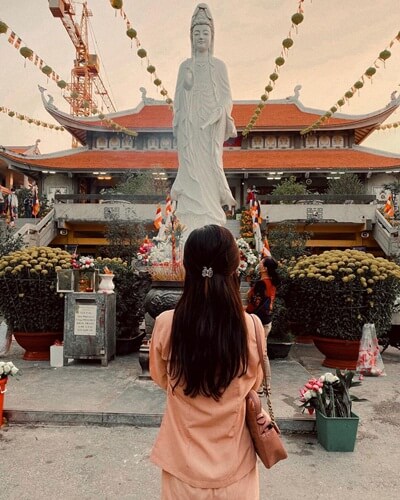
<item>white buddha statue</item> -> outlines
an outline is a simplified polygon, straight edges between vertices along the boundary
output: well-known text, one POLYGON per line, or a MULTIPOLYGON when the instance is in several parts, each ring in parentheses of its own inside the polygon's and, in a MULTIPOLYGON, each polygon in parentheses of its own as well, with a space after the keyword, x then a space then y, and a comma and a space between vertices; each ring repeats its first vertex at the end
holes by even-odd
POLYGON ((192 57, 181 64, 179 69, 174 104, 174 134, 177 140, 179 167, 177 177, 172 187, 171 194, 172 199, 177 201, 177 216, 188 229, 185 233, 186 239, 191 230, 207 224, 225 225, 226 219, 222 205, 230 207, 236 205, 224 173, 222 158, 224 140, 238 135, 231 115, 232 101, 226 66, 222 61, 213 57, 214 35, 214 23, 207 4, 198 4, 192 17, 191 31, 192 57))

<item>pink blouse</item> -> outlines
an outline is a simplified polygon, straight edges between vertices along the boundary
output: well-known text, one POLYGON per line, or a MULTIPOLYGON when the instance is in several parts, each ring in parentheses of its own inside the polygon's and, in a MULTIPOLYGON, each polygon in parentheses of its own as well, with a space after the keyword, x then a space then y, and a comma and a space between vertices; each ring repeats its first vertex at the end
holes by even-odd
MULTIPOLYGON (((159 386, 167 391, 166 409, 160 429, 150 457, 155 464, 176 477, 194 487, 205 488, 222 488, 239 480, 251 471, 256 463, 256 456, 249 432, 245 423, 245 399, 250 389, 258 389, 262 380, 262 368, 257 349, 254 325, 251 315, 245 314, 248 331, 248 346, 249 356, 247 373, 241 377, 235 377, 218 402, 213 399, 202 396, 192 397, 185 396, 181 384, 172 392, 170 379, 167 370, 170 347, 170 336, 174 311, 170 310, 159 315, 155 322, 150 349, 150 372, 153 379, 159 386)), ((262 324, 258 317, 253 316, 263 345, 265 350, 265 338, 262 324)))

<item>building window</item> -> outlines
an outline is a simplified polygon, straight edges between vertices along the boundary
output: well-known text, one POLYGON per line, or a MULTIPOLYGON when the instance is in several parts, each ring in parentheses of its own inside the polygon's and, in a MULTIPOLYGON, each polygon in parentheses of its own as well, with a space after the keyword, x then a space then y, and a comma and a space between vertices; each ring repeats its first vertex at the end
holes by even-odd
POLYGON ((166 136, 165 136, 160 139, 160 148, 166 150, 171 148, 171 141, 170 137, 166 136))
POLYGON ((254 149, 262 149, 264 146, 264 141, 262 136, 256 136, 252 137, 252 142, 251 142, 253 150, 254 149))
POLYGON ((133 146, 133 137, 129 136, 124 136, 122 140, 123 147, 126 149, 131 149, 133 146))
POLYGON ((334 135, 332 139, 332 146, 338 148, 343 148, 344 146, 344 137, 341 135, 334 135))
POLYGON ((278 141, 278 148, 280 148, 285 149, 290 147, 290 140, 289 136, 283 135, 285 136, 279 136, 278 141))
POLYGON ((101 137, 97 137, 96 142, 96 148, 101 149, 105 149, 107 146, 107 140, 105 136, 99 136, 101 137))
POLYGON ((330 137, 327 135, 321 135, 319 138, 319 146, 322 148, 329 148, 331 144, 330 141, 330 137))
POLYGON ((119 137, 114 135, 114 136, 111 137, 109 142, 110 148, 116 149, 120 148, 120 141, 119 137))
POLYGON ((158 149, 159 145, 158 138, 154 136, 150 136, 147 140, 147 145, 148 149, 158 149))
POLYGON ((318 142, 317 144, 317 139, 316 135, 312 134, 313 135, 307 135, 305 138, 305 147, 308 148, 317 148, 318 142))
POLYGON ((271 135, 268 135, 265 139, 265 144, 266 148, 271 149, 275 149, 277 144, 276 137, 271 135))

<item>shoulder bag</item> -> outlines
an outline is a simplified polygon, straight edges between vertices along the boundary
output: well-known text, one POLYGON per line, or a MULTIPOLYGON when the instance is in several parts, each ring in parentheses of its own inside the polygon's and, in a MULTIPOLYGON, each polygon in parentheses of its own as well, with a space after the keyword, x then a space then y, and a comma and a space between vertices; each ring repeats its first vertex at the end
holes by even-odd
POLYGON ((269 383, 267 383, 267 377, 265 365, 266 361, 261 345, 260 334, 257 330, 256 324, 252 316, 254 325, 258 351, 263 371, 263 386, 268 406, 268 413, 262 406, 260 398, 255 390, 251 390, 246 398, 246 422, 257 454, 267 469, 269 469, 279 461, 287 458, 287 453, 282 442, 280 435, 280 431, 276 423, 271 403, 269 383))

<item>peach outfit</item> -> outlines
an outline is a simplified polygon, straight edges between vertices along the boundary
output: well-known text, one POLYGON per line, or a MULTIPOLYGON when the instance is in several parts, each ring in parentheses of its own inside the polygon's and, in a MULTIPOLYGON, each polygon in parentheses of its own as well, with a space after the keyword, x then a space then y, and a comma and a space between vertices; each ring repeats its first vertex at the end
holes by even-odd
MULTIPOLYGON (((155 321, 150 349, 150 372, 153 379, 158 385, 167 391, 167 400, 166 409, 157 439, 151 453, 151 460, 165 471, 190 487, 208 489, 226 488, 244 478, 257 478, 256 456, 249 432, 245 423, 245 399, 250 389, 256 389, 260 386, 263 374, 258 354, 253 320, 250 315, 245 314, 248 333, 248 344, 249 356, 247 373, 241 377, 236 377, 228 387, 219 402, 203 396, 192 397, 184 396, 182 384, 172 390, 167 368, 170 348, 170 337, 174 310, 161 313, 155 321)), ((265 337, 261 334, 263 327, 258 317, 253 317, 265 350, 265 337)), ((211 498, 226 498, 217 495, 211 498)), ((252 496, 247 497, 252 500, 258 497, 252 496)), ((165 493, 165 499, 171 498, 165 493)))

